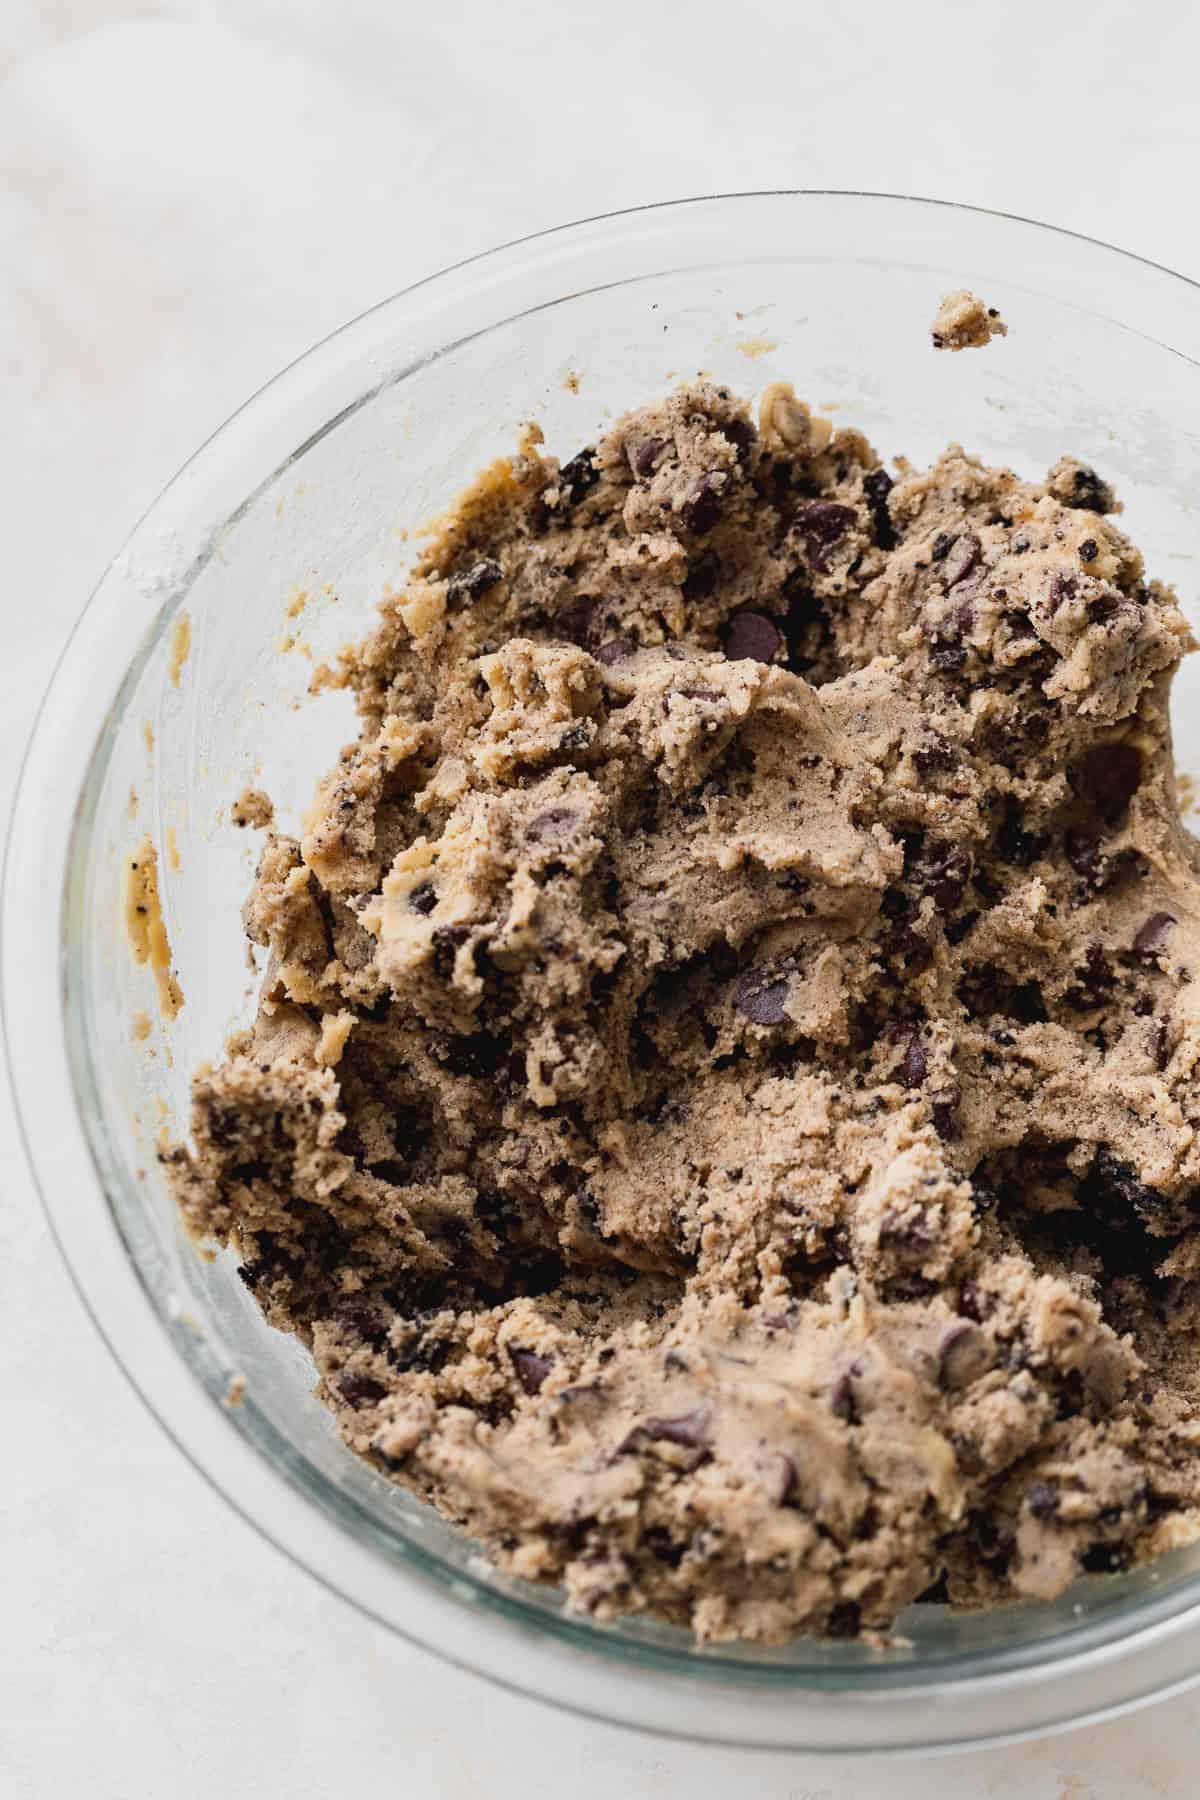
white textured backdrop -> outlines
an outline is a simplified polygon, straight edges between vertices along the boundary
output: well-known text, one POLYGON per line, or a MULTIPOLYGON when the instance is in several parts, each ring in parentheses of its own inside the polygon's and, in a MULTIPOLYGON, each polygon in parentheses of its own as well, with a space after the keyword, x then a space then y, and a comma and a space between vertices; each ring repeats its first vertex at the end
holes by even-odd
MULTIPOLYGON (((198 442, 281 365, 354 312, 441 265, 500 240, 597 211, 698 192, 790 185, 883 188, 987 204, 1078 228, 1200 276, 1200 117, 1194 95, 1200 16, 1165 0, 991 5, 776 0, 198 0, 0 0, 0 795, 6 805, 38 694, 85 596, 142 509, 198 442)), ((141 1410, 94 1336, 52 1251, 0 1102, 0 1342, 5 1380, 0 1462, 0 1795, 5 1800, 238 1800, 395 1793, 416 1800, 751 1796, 758 1800, 1193 1800, 1200 1698, 1180 1700, 1088 1732, 1003 1752, 892 1766, 694 1750, 582 1724, 448 1670, 362 1621, 265 1546, 205 1488, 141 1410)))

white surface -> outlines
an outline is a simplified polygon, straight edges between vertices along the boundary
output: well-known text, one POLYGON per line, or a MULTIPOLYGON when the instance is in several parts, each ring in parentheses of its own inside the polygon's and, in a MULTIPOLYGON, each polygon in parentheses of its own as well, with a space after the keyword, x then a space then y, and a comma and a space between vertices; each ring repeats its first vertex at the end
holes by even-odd
MULTIPOLYGON (((443 0, 418 10, 397 0, 5 0, 0 45, 0 484, 5 586, 0 662, 0 791, 6 799, 39 691, 84 597, 134 520, 189 451, 268 375, 341 320, 420 275, 494 241, 590 212, 691 192, 785 185, 890 187, 1020 211, 1110 239, 1200 277, 1200 218, 1193 203, 1200 125, 1192 94, 1200 21, 1165 3, 983 7, 648 0, 586 9, 575 0, 443 0)), ((113 1800, 347 1796, 380 1788, 418 1800, 753 1794, 761 1800, 1106 1800, 1192 1796, 1200 1697, 1173 1702, 1087 1733, 1002 1752, 888 1766, 690 1750, 572 1721, 447 1670, 364 1623, 260 1543, 201 1483, 150 1423, 97 1342, 49 1246, 3 1105, 0 1115, 0 1336, 8 1377, 0 1504, 0 1796, 113 1800)))

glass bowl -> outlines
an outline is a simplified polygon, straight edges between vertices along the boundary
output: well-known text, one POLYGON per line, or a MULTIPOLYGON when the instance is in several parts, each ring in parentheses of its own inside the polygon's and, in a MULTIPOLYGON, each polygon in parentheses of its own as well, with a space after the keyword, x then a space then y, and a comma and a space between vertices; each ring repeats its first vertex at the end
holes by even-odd
MULTIPOLYGON (((885 196, 788 192, 682 202, 570 226, 466 262, 377 307, 296 362, 228 421, 155 503, 95 592, 64 654, 34 733, 16 810, 5 884, 3 981, 10 1060, 20 1115, 50 1222, 85 1302, 126 1373, 193 1463, 270 1539, 365 1612, 432 1650, 523 1691, 602 1718, 702 1740, 826 1750, 928 1747, 1007 1737, 1110 1712, 1191 1681, 1200 1669, 1200 1545, 1131 1574, 1083 1580, 1056 1602, 957 1616, 936 1605, 911 1609, 890 1649, 799 1640, 783 1648, 700 1647, 683 1632, 643 1620, 603 1626, 569 1615, 558 1594, 492 1573, 468 1540, 349 1453, 312 1395, 313 1371, 301 1347, 265 1326, 226 1253, 206 1261, 184 1238, 155 1153, 162 1139, 186 1131, 189 1074, 254 1007, 239 918, 257 838, 230 827, 229 803, 248 782, 271 793, 283 825, 294 828, 320 774, 355 730, 346 694, 305 695, 314 664, 366 628, 383 587, 402 578, 412 529, 436 512, 533 417, 553 451, 570 456, 620 411, 701 370, 746 392, 779 378, 868 433, 881 453, 928 459, 953 438, 989 459, 1039 474, 1064 450, 1098 464, 1126 500, 1125 525, 1197 623, 1195 509, 1200 469, 1200 303, 1185 280, 1097 243, 1001 215, 885 196), (170 1025, 158 1016, 151 973, 131 956, 121 909, 126 858, 147 833, 158 847, 165 922, 186 1004, 170 1025), (932 355, 928 325, 942 292, 966 284, 1003 312, 1012 335, 977 356, 932 355)), ((1200 667, 1184 666, 1174 700, 1181 762, 1200 761, 1200 667)))

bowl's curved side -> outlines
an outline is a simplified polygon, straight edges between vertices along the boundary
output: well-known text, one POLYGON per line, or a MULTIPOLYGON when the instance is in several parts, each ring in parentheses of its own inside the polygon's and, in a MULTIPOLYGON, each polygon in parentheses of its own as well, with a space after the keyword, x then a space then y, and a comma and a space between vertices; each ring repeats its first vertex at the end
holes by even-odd
MULTIPOLYGON (((678 1635, 593 1627, 422 1543, 423 1526, 353 1489, 334 1463, 312 1461, 253 1395, 236 1411, 220 1404, 236 1364, 220 1319, 201 1317, 190 1271, 150 1199, 157 1181, 152 1142, 130 1130, 108 1022, 107 968, 123 958, 108 882, 124 856, 116 806, 137 699, 162 682, 173 625, 280 487, 373 406, 433 370, 489 365, 525 320, 543 355, 573 302, 625 290, 651 311, 650 286, 717 288, 735 266, 746 292, 792 238, 802 244, 814 295, 826 270, 891 266, 923 306, 932 273, 953 267, 1039 294, 1066 336, 1118 332, 1149 361, 1193 370, 1200 357, 1200 313, 1191 284, 1132 257, 1016 219, 883 196, 756 195, 654 208, 572 226, 462 264, 365 314, 276 378, 193 458, 146 516, 94 594, 61 659, 26 756, 6 856, 3 911, 3 1005, 10 1074, 28 1153, 52 1229, 84 1301, 122 1368, 181 1449, 247 1519, 318 1578, 375 1617, 453 1661, 559 1705, 652 1730, 713 1741, 829 1749, 912 1748, 1022 1734, 1109 1713, 1196 1678, 1200 1584, 1186 1555, 1151 1571, 1115 1604, 1063 1609, 1053 1628, 939 1655, 813 1650, 776 1658, 690 1651, 678 1635)), ((442 475, 466 476, 460 439, 449 438, 442 475)), ((699 341, 677 309, 666 320, 689 350, 699 341)), ((547 396, 546 415, 569 421, 569 408, 547 396)), ((735 347, 718 343, 713 354, 736 369, 735 347)), ((162 788, 155 793, 154 828, 162 827, 162 788)), ((173 1079, 184 1083, 191 1060, 182 1055, 173 1079)), ((983 405, 994 379, 977 375, 983 405)))

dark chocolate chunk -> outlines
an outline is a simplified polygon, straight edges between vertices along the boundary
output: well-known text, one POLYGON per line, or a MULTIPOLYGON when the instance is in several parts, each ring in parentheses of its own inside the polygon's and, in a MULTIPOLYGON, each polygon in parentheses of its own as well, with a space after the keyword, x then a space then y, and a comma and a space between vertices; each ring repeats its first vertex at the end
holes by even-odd
POLYGON ((1158 1072, 1164 1071, 1170 1059, 1170 1051, 1166 1024, 1160 1020, 1153 1024, 1148 1035, 1148 1047, 1152 1062, 1158 1072))
POLYGON ((973 533, 969 532, 958 536, 944 559, 943 577, 948 590, 966 578, 976 566, 982 550, 980 539, 973 533))
POLYGON ((1058 1512, 1059 1500, 1058 1490, 1047 1482, 1037 1481, 1030 1485, 1025 1497, 1026 1504, 1031 1514, 1037 1519, 1046 1519, 1054 1516, 1058 1512))
POLYGON ((1072 509, 1088 510, 1103 514, 1113 510, 1114 498, 1111 489, 1094 470, 1088 467, 1080 467, 1075 471, 1071 496, 1065 500, 1065 504, 1072 509))
POLYGON ((805 502, 797 510, 794 521, 796 530, 803 540, 808 561, 818 572, 826 572, 831 564, 833 551, 856 521, 856 514, 852 508, 836 502, 816 499, 805 502))
POLYGON ((771 1026, 783 1023, 787 1018, 786 1003, 789 987, 788 979, 763 969, 749 970, 739 981, 734 991, 734 1003, 738 1010, 752 1022, 761 1026, 771 1026))
POLYGON ((443 925, 435 928, 433 935, 435 972, 443 979, 448 979, 453 969, 458 948, 465 942, 470 934, 466 927, 458 925, 443 925))
POLYGON ((973 872, 973 863, 969 852, 960 846, 949 845, 935 840, 927 845, 913 860, 908 873, 913 884, 921 894, 929 894, 940 914, 950 913, 960 904, 967 884, 973 872))
POLYGON ((901 1078, 904 1086, 910 1089, 921 1087, 927 1077, 928 1067, 926 1053, 919 1035, 914 1035, 908 1043, 901 1067, 901 1078))
POLYGON ((1077 548, 1081 561, 1088 562, 1094 561, 1098 555, 1098 545, 1095 539, 1089 538, 1082 541, 1077 548))
POLYGON ((1107 589, 1089 600, 1087 610, 1089 621, 1093 623, 1106 623, 1116 616, 1128 604, 1117 590, 1107 589))
POLYGON ((1075 597, 1078 587, 1077 579, 1074 574, 1056 571, 1051 578, 1048 591, 1048 605, 1051 616, 1056 615, 1062 605, 1075 597))
POLYGON ((961 1091, 956 1084, 931 1092, 929 1097, 932 1121, 937 1134, 944 1140, 952 1139, 958 1135, 958 1113, 961 1102, 961 1091))
POLYGON ((1068 997, 1073 1005, 1084 1008, 1094 1007, 1103 1003, 1111 994, 1114 982, 1113 969, 1100 943, 1092 943, 1086 950, 1083 964, 1075 969, 1076 983, 1068 997))
POLYGON ((627 660, 635 654, 637 647, 632 639, 625 637, 617 637, 600 646, 594 653, 596 661, 606 667, 616 665, 627 660))
POLYGON ((958 754, 952 742, 931 728, 927 736, 913 753, 914 766, 923 774, 949 771, 958 762, 958 754))
POLYGON ((876 544, 883 550, 893 550, 898 540, 890 515, 888 497, 894 484, 886 469, 881 467, 863 476, 863 491, 871 514, 876 544))
POLYGON ((699 1407, 690 1412, 672 1417, 649 1417, 634 1427, 617 1447, 616 1454, 621 1455, 640 1450, 646 1443, 660 1441, 708 1454, 710 1415, 708 1407, 699 1407))
POLYGON ((649 436, 626 443, 626 454, 632 474, 638 478, 645 478, 653 472, 667 446, 667 440, 657 436, 649 436))
POLYGON ((1149 915, 1142 924, 1135 935, 1133 947, 1140 960, 1153 963, 1166 944, 1171 928, 1176 922, 1175 916, 1159 911, 1149 915))
POLYGON ((939 533, 934 539, 930 551, 931 560, 935 562, 944 561, 956 540, 956 534, 950 533, 939 533))
POLYGON ((438 893, 432 882, 427 880, 421 882, 410 891, 408 898, 409 909, 426 916, 438 905, 438 893))
POLYGON ((1172 1203, 1163 1193, 1141 1181, 1134 1167, 1103 1146, 1097 1153, 1091 1173, 1093 1196, 1103 1202, 1116 1202, 1127 1214, 1132 1213, 1151 1233, 1164 1234, 1177 1224, 1172 1203))
POLYGON ((766 664, 773 662, 783 640, 775 624, 762 613, 746 611, 734 615, 728 626, 725 643, 725 654, 731 660, 753 660, 766 664))
POLYGON ((554 1366, 552 1359, 525 1348, 509 1348, 509 1357, 520 1385, 527 1394, 536 1395, 554 1366))
POLYGON ((589 446, 580 452, 560 468, 558 482, 562 504, 572 506, 584 497, 598 482, 600 472, 594 461, 594 448, 589 446))
POLYGON ((454 602, 464 598, 474 598, 496 585, 503 577, 503 570, 499 563, 490 558, 480 560, 465 570, 451 576, 446 587, 449 601, 454 602))
POLYGON ((730 477, 723 471, 708 471, 696 477, 686 491, 681 509, 681 517, 686 527, 699 535, 711 530, 719 520, 724 507, 725 491, 730 477))

